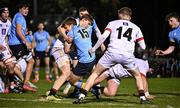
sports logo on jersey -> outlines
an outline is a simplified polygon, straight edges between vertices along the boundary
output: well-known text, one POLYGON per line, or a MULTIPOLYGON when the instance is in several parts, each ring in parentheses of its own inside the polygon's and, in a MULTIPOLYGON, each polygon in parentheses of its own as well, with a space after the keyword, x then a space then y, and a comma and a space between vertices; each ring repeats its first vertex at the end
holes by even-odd
POLYGON ((123 25, 128 26, 128 23, 127 22, 123 22, 123 25))

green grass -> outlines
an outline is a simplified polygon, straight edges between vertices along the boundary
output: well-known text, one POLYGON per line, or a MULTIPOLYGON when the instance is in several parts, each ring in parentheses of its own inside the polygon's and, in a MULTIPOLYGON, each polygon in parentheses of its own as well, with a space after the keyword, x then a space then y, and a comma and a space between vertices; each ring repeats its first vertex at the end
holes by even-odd
MULTIPOLYGON (((148 80, 150 85, 149 84, 150 93, 157 96, 154 100, 151 101, 151 104, 147 105, 141 105, 139 102, 139 98, 132 95, 137 92, 136 91, 134 80, 135 79, 129 78, 124 78, 122 81, 118 91, 117 96, 113 97, 108 97, 102 96, 101 99, 97 100, 95 98, 90 92, 87 97, 84 104, 77 105, 73 104, 72 103, 74 99, 72 98, 66 98, 64 97, 62 101, 57 102, 53 102, 47 101, 43 98, 47 90, 49 90, 53 84, 54 83, 47 83, 42 77, 41 80, 36 84, 38 87, 38 92, 34 93, 28 92, 21 94, 12 94, 14 93, 8 94, 0 94, 0 108, 6 107, 7 108, 11 108, 13 107, 20 108, 24 107, 29 108, 60 108, 64 107, 68 108, 72 107, 85 108, 83 107, 94 108, 125 108, 133 108, 131 107, 138 108, 180 108, 180 78, 151 78, 148 80)), ((58 94, 63 96, 62 92, 63 87, 58 93, 58 94)), ((103 81, 103 85, 105 84, 103 81)))

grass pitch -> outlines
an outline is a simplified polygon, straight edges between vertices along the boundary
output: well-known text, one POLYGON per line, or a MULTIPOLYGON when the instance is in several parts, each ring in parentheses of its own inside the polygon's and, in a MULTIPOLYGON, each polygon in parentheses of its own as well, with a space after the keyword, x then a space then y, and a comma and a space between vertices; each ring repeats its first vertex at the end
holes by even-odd
MULTIPOLYGON (((115 97, 107 97, 103 96, 98 100, 96 100, 94 96, 90 93, 89 92, 87 99, 86 97, 85 103, 78 105, 72 104, 74 98, 66 98, 62 93, 62 91, 63 87, 58 93, 58 94, 64 97, 61 101, 56 102, 46 101, 44 97, 45 97, 45 93, 50 89, 53 84, 54 83, 47 83, 42 77, 41 80, 37 83, 34 85, 38 86, 38 91, 35 93, 28 92, 21 94, 12 94, 14 93, 6 94, 0 94, 0 108, 52 108, 61 108, 65 107, 68 108, 72 107, 85 108, 118 108, 133 108, 131 107, 138 108, 180 108, 180 78, 152 78, 148 79, 149 83, 149 88, 150 94, 156 95, 156 98, 153 100, 151 100, 151 104, 145 105, 141 105, 139 101, 139 97, 133 96, 134 93, 136 93, 135 83, 133 78, 123 78, 117 94, 115 97)), ((105 85, 105 82, 103 82, 102 85, 105 85)), ((73 89, 72 87, 71 90, 73 89)))

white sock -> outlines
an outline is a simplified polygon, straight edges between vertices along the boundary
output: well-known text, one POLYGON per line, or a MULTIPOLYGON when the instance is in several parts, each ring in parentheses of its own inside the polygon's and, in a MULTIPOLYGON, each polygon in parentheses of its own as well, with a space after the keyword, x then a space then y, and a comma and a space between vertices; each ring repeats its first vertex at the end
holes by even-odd
POLYGON ((140 96, 140 99, 145 100, 146 100, 145 96, 140 96))
POLYGON ((146 97, 150 95, 148 91, 144 93, 146 94, 145 95, 146 97))

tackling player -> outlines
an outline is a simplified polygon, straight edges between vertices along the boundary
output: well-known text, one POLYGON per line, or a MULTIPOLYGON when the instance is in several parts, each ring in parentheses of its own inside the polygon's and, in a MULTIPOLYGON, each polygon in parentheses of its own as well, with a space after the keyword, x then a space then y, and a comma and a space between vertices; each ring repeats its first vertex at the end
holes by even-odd
POLYGON ((67 34, 65 33, 71 30, 74 25, 76 25, 76 22, 74 18, 69 17, 67 18, 66 18, 58 28, 58 33, 59 31, 60 35, 56 41, 51 51, 51 56, 52 54, 54 58, 59 69, 61 70, 62 74, 58 77, 54 83, 53 87, 48 91, 46 95, 47 95, 47 100, 54 101, 61 100, 60 98, 56 97, 56 94, 57 92, 63 84, 69 77, 71 73, 70 68, 70 61, 68 56, 65 52, 67 41, 66 43, 61 35, 63 34, 63 35, 67 34))
POLYGON ((143 84, 141 76, 136 64, 135 64, 134 60, 134 56, 135 42, 137 42, 144 51, 146 47, 142 33, 139 27, 134 24, 135 23, 130 22, 132 13, 131 9, 127 7, 124 7, 119 10, 118 9, 118 14, 119 20, 112 21, 110 22, 109 23, 105 29, 104 33, 102 35, 98 40, 94 47, 89 50, 90 54, 94 54, 96 49, 103 43, 108 36, 110 36, 110 42, 108 46, 107 50, 105 53, 100 59, 98 63, 90 76, 86 82, 84 89, 81 90, 81 94, 79 96, 73 103, 76 104, 82 103, 85 97, 92 86, 93 86, 95 79, 107 69, 118 63, 122 65, 133 75, 136 81, 136 84, 140 98, 140 100, 141 104, 145 104, 150 102, 146 99, 144 92, 143 84))
MULTIPOLYGON (((126 77, 133 76, 124 68, 123 68, 121 64, 118 64, 112 67, 108 70, 103 73, 95 80, 94 85, 95 85, 101 82, 106 79, 107 79, 107 86, 102 89, 104 95, 109 96, 115 96, 121 81, 121 78, 126 77)), ((150 99, 154 98, 154 96, 149 94, 148 85, 146 77, 147 72, 151 71, 149 67, 148 61, 147 60, 143 60, 141 59, 135 58, 135 62, 137 65, 141 74, 143 82, 143 85, 145 93, 146 98, 150 99)))

